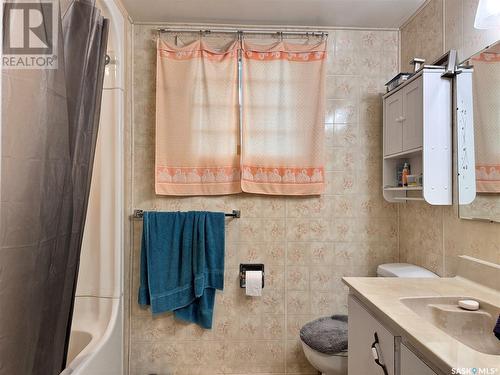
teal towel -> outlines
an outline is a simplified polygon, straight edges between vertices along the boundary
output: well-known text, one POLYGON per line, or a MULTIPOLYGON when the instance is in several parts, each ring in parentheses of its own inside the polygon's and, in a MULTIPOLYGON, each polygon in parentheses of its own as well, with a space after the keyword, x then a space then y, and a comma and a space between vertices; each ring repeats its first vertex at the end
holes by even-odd
POLYGON ((170 311, 174 311, 175 317, 198 324, 205 328, 211 328, 216 289, 222 290, 224 281, 224 255, 225 217, 224 213, 213 212, 144 212, 141 254, 140 283, 138 302, 142 305, 150 305, 153 314, 170 311))

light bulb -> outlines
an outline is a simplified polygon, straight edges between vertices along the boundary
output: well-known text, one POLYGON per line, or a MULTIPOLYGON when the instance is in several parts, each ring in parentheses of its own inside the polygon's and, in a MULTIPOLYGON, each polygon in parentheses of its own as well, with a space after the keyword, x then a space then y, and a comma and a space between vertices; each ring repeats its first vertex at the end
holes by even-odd
POLYGON ((500 28, 500 0, 479 0, 478 8, 477 8, 474 25, 475 29, 491 29, 500 28))

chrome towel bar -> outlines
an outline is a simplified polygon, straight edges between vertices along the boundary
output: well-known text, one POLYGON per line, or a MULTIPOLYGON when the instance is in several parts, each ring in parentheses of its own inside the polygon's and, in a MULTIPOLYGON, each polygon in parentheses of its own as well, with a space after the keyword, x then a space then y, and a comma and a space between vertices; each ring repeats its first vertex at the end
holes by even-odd
MULTIPOLYGON (((133 213, 132 218, 137 219, 141 219, 143 218, 144 210, 139 209, 135 209, 133 213)), ((241 217, 241 211, 239 210, 232 210, 232 213, 225 213, 225 215, 226 217, 239 218, 241 217)))

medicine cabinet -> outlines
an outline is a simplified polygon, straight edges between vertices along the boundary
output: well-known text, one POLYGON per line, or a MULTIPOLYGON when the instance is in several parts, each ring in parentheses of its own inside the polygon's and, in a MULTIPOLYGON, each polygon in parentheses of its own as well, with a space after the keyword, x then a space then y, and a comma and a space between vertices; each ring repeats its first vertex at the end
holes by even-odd
POLYGON ((390 202, 399 202, 411 200, 422 200, 434 205, 452 205, 452 81, 441 76, 446 71, 442 68, 423 68, 401 85, 384 95, 383 100, 383 194, 385 199, 390 202), (419 183, 407 186, 399 186, 398 171, 404 163, 408 163, 410 167, 410 175, 418 177, 419 183))

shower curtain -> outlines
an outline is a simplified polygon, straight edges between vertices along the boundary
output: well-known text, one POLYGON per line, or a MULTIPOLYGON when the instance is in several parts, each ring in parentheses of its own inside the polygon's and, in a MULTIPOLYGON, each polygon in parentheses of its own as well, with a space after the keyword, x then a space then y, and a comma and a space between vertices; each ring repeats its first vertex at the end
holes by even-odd
POLYGON ((87 0, 75 0, 68 7, 63 17, 58 19, 59 33, 57 51, 58 69, 2 70, 2 118, 1 141, 0 195, 0 374, 47 375, 59 374, 65 365, 84 222, 88 199, 100 109, 108 25, 92 2, 87 0))

